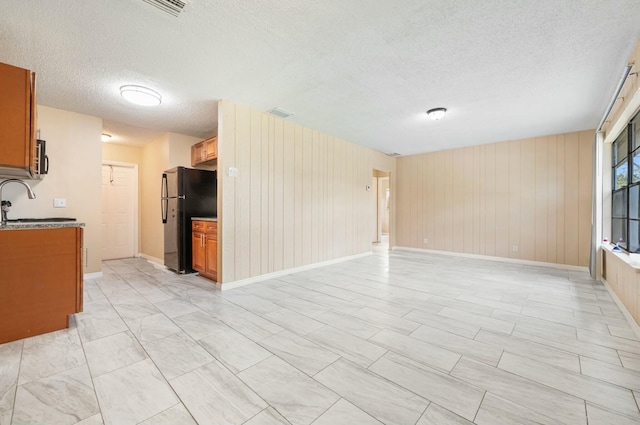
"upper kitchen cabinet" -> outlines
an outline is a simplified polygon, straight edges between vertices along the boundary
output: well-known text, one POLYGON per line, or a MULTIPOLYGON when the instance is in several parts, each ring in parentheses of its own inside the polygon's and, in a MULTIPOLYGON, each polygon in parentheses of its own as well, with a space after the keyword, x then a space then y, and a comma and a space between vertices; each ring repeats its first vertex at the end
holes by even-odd
POLYGON ((217 159, 217 135, 211 138, 198 143, 192 146, 191 151, 191 165, 194 166, 202 164, 207 164, 212 161, 217 159))
POLYGON ((28 70, 5 64, 0 62, 0 176, 35 177, 35 114, 35 74, 28 70))

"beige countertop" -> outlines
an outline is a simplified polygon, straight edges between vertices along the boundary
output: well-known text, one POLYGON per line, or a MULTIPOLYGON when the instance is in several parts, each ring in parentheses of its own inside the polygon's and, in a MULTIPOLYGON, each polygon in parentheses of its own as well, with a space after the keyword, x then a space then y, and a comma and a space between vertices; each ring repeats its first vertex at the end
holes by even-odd
POLYGON ((59 222, 50 221, 46 222, 37 222, 9 223, 5 225, 0 225, 0 230, 14 230, 37 229, 62 228, 77 227, 84 227, 86 223, 76 222, 59 222))
POLYGON ((216 221, 217 223, 217 217, 192 217, 191 220, 194 221, 216 221))

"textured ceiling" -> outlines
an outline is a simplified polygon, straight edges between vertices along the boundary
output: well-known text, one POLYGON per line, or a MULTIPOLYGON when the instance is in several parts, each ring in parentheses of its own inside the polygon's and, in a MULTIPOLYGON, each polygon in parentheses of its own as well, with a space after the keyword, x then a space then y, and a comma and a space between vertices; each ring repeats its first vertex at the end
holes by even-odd
POLYGON ((31 69, 38 73, 38 100, 41 104, 104 118, 106 131, 122 132, 122 141, 133 140, 142 143, 166 131, 201 137, 211 136, 217 127, 217 99, 227 99, 265 111, 277 106, 295 114, 287 119, 384 152, 399 152, 403 155, 506 140, 595 128, 603 114, 629 56, 640 35, 640 1, 636 0, 400 0, 303 1, 215 0, 191 0, 177 19, 140 0, 22 0, 9 2, 0 15, 0 61, 31 69), (147 109, 126 104, 117 90, 123 84, 141 84, 163 94, 162 106, 147 109), (430 121, 423 112, 440 105, 450 110, 442 121, 430 121))

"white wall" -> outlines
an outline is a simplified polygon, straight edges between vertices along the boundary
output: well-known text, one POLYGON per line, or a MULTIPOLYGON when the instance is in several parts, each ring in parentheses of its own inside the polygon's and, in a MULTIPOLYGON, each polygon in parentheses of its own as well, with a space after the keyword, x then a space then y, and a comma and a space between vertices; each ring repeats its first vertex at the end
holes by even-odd
POLYGON ((38 198, 29 201, 25 189, 17 184, 8 184, 3 191, 3 198, 12 201, 13 205, 8 218, 33 217, 73 217, 85 223, 84 242, 88 257, 85 273, 99 272, 101 268, 101 144, 102 121, 100 118, 39 105, 37 109, 37 126, 41 131, 40 138, 47 141, 46 149, 50 164, 49 172, 43 180, 28 180, 38 198), (53 198, 66 198, 67 208, 53 208, 53 198))
POLYGON ((161 207, 160 198, 162 174, 165 170, 179 166, 190 167, 191 155, 191 146, 202 140, 197 138, 173 133, 166 133, 161 137, 143 148, 140 175, 140 184, 141 238, 140 249, 141 253, 157 260, 163 260, 164 254, 164 231, 161 219, 161 207))

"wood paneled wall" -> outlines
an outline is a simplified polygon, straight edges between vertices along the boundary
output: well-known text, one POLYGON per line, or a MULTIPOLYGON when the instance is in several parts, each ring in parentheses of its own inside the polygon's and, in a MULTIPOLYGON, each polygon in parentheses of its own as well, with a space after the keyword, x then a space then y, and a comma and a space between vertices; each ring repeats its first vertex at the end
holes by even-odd
POLYGON ((578 132, 477 146, 397 158, 396 245, 401 246, 582 266, 588 266, 591 221, 592 177, 592 146, 595 131, 578 132))
POLYGON ((603 276, 634 319, 640 326, 640 271, 625 262, 621 256, 626 256, 626 254, 614 253, 607 249, 603 249, 603 276))
POLYGON ((221 282, 230 282, 371 251, 371 230, 376 216, 366 186, 371 184, 373 169, 395 173, 395 159, 378 152, 228 101, 221 101, 218 106, 218 190, 219 234, 221 282), (228 176, 229 166, 239 169, 237 178, 228 176))

